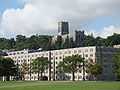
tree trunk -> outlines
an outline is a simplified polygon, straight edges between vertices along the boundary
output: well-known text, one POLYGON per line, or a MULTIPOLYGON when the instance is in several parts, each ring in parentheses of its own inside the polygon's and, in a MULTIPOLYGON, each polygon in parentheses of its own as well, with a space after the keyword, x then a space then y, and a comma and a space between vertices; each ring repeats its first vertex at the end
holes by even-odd
POLYGON ((31 71, 30 73, 30 81, 31 79, 31 71))
POLYGON ((40 80, 39 71, 38 72, 38 80, 40 80))
POLYGON ((31 79, 31 61, 30 64, 30 73, 29 71, 30 77, 30 81, 31 79))
POLYGON ((6 81, 10 81, 10 76, 6 76, 6 81))
POLYGON ((83 60, 83 81, 85 81, 85 62, 83 60))
POLYGON ((94 75, 93 77, 95 82, 97 80, 97 76, 94 75))
POLYGON ((25 80, 25 73, 23 76, 24 82, 25 80))
POLYGON ((94 76, 95 80, 96 82, 97 80, 97 76, 94 76))
POLYGON ((41 76, 40 80, 43 80, 42 72, 43 73, 42 71, 40 72, 41 76))
POLYGON ((72 81, 75 81, 75 74, 76 73, 72 72, 72 81))
POLYGON ((5 76, 2 77, 3 81, 5 81, 5 76))

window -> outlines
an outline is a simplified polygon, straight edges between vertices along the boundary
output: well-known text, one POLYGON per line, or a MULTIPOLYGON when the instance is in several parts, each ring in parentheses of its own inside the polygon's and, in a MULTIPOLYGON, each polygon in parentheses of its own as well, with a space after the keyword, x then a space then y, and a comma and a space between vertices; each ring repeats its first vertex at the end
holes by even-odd
POLYGON ((50 54, 53 55, 53 53, 50 54))
POLYGON ((89 73, 89 71, 87 70, 84 72, 89 73))
POLYGON ((58 62, 55 63, 58 64, 58 62))
POLYGON ((66 50, 64 54, 67 54, 67 52, 66 50))
POLYGON ((11 53, 8 55, 13 55, 11 53))
POLYGON ((55 58, 58 59, 58 57, 55 58))
POLYGON ((80 74, 82 71, 83 70, 79 70, 80 74))
POLYGON ((19 52, 16 53, 19 54, 19 52))
POLYGON ((48 56, 48 53, 46 53, 46 56, 48 56))
POLYGON ((85 52, 88 52, 88 49, 86 49, 85 52))
POLYGON ((93 49, 90 49, 90 52, 93 52, 93 49))
POLYGON ((61 55, 62 53, 60 50, 59 54, 61 55))
POLYGON ((71 51, 69 51, 69 54, 71 54, 71 51))
POLYGON ((74 53, 77 53, 76 49, 75 51, 74 49, 74 53))
POLYGON ((109 65, 104 65, 104 68, 107 68, 108 66, 109 65))
POLYGON ((93 54, 90 54, 90 57, 93 57, 93 54))
POLYGON ((90 59, 90 62, 93 63, 93 61, 94 60, 90 59))
POLYGON ((55 68, 58 69, 58 66, 55 68))
POLYGON ((57 55, 58 55, 57 51, 56 54, 57 55))
POLYGON ((81 53, 81 50, 78 50, 79 53, 81 53))
POLYGON ((44 54, 41 55, 44 56, 44 54))
POLYGON ((25 58, 24 61, 25 62, 26 62, 25 58))
POLYGON ((88 54, 86 54, 85 57, 88 57, 88 54))
POLYGON ((53 60, 53 57, 51 57, 51 60, 53 60))
POLYGON ((16 55, 16 53, 13 53, 13 55, 16 55))
POLYGON ((78 76, 78 79, 82 79, 82 76, 78 76))
POLYGON ((62 59, 61 55, 59 58, 60 59, 62 59))

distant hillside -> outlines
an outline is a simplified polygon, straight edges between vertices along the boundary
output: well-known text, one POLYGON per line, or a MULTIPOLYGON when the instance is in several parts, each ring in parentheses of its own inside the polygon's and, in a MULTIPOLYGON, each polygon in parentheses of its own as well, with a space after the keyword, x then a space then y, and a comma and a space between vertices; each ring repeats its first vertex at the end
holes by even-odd
MULTIPOLYGON (((22 35, 17 35, 15 39, 14 38, 8 39, 4 38, 0 38, 0 49, 3 50, 11 50, 9 49, 15 50, 30 49, 37 49, 42 48, 43 50, 56 49, 67 48, 76 47, 75 44, 75 42, 71 40, 67 39, 66 38, 66 42, 64 42, 63 44, 62 39, 57 39, 57 40, 54 44, 50 44, 50 40, 52 39, 52 36, 44 35, 32 35, 31 37, 27 37, 22 35)), ((95 37, 90 35, 86 36, 85 35, 84 44, 83 46, 111 46, 115 45, 120 44, 120 34, 116 34, 116 33, 114 34, 113 35, 108 37, 105 39, 104 39, 100 37, 96 37, 95 39, 95 37)))

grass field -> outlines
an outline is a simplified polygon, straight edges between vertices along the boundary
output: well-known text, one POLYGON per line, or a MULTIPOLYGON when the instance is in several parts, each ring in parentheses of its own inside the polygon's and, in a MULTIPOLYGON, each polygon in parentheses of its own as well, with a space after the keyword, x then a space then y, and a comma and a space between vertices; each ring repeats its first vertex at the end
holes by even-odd
POLYGON ((120 90, 120 82, 92 82, 84 81, 86 82, 81 81, 77 82, 56 82, 58 81, 52 82, 42 82, 38 81, 28 82, 18 81, 20 82, 0 82, 0 90, 120 90))

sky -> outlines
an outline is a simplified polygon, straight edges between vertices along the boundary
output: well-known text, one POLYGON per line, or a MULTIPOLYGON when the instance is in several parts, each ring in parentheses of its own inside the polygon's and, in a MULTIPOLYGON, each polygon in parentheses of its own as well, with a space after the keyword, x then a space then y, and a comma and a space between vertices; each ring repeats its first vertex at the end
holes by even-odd
POLYGON ((114 33, 119 33, 120 35, 120 14, 119 10, 120 6, 120 0, 0 0, 0 37, 12 38, 19 34, 30 36, 34 34, 55 35, 57 35, 57 23, 60 21, 68 21, 70 24, 70 33, 73 34, 75 30, 85 30, 86 34, 94 33, 93 34, 95 37, 100 36, 104 38, 113 34, 114 33))

